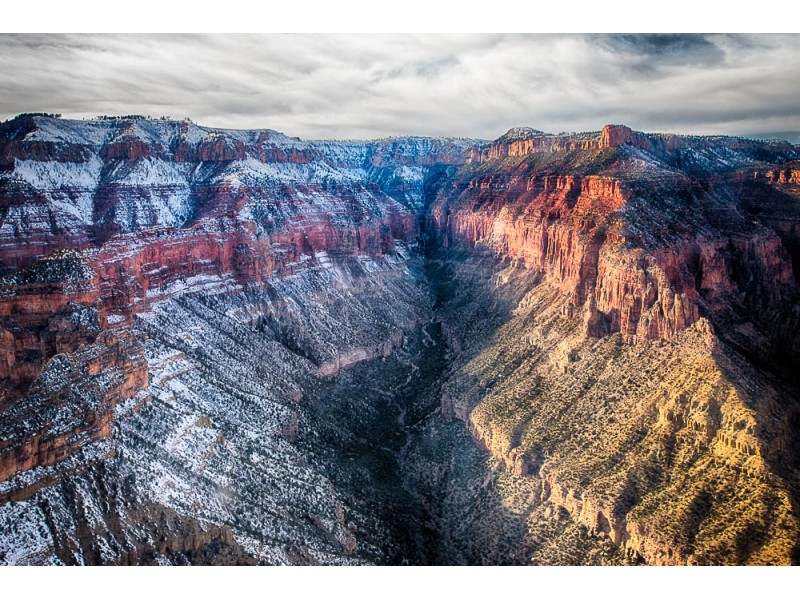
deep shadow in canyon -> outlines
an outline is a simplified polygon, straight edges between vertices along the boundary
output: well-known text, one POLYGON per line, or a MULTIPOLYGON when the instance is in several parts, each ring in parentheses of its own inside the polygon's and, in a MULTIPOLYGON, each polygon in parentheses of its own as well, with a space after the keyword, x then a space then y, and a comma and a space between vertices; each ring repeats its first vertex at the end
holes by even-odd
POLYGON ((438 323, 431 321, 408 333, 401 348, 389 357, 361 363, 341 372, 336 379, 323 385, 313 422, 323 448, 320 454, 327 473, 339 490, 351 490, 354 502, 368 504, 383 524, 376 529, 385 537, 376 541, 385 551, 384 557, 373 558, 393 564, 431 564, 440 561, 436 553, 438 531, 430 511, 430 499, 419 491, 406 486, 404 455, 425 421, 438 416, 441 378, 447 367, 447 352, 438 323))
MULTIPOLYGON (((388 356, 357 363, 321 384, 311 405, 310 429, 315 432, 311 439, 301 441, 339 491, 346 494, 350 502, 364 509, 371 518, 347 525, 381 551, 367 557, 379 564, 408 565, 521 565, 548 561, 546 557, 558 556, 558 564, 634 564, 641 559, 622 556, 607 537, 574 522, 562 507, 539 508, 538 529, 533 536, 529 530, 530 509, 515 510, 503 496, 510 487, 521 485, 538 496, 540 482, 528 483, 513 473, 475 440, 464 421, 442 412, 443 387, 456 369, 464 366, 455 360, 467 346, 470 357, 493 345, 498 331, 509 319, 528 287, 521 287, 505 295, 494 294, 493 281, 497 272, 509 264, 491 255, 439 247, 433 238, 425 238, 422 228, 420 266, 414 272, 429 293, 429 320, 406 333, 401 347, 388 356), (464 325, 467 336, 460 340, 446 334, 440 315, 456 315, 469 313, 464 325), (467 263, 467 269, 454 269, 454 265, 467 263)), ((540 282, 540 275, 521 271, 528 285, 540 282)))

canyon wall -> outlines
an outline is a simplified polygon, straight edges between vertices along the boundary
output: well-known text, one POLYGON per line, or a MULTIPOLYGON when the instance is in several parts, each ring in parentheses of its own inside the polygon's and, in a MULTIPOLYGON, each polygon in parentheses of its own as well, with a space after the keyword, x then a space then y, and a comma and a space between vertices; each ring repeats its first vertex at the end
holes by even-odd
MULTIPOLYGON (((292 277, 309 269, 332 270, 349 257, 370 260, 392 257, 414 240, 416 219, 413 212, 427 171, 442 164, 463 164, 467 140, 410 139, 369 142, 306 142, 271 131, 253 132, 202 129, 189 122, 156 122, 134 119, 84 122, 64 121, 41 116, 21 116, 0 126, 0 273, 7 273, 0 281, 0 399, 5 435, 0 473, 4 499, 28 497, 46 480, 50 485, 77 471, 62 467, 63 477, 54 477, 56 463, 70 464, 111 435, 118 403, 148 396, 147 365, 131 359, 122 389, 110 388, 95 398, 95 376, 112 378, 117 365, 104 359, 92 367, 83 364, 89 357, 126 354, 115 336, 138 348, 130 332, 137 314, 148 313, 158 303, 190 294, 234 294, 269 289, 274 278, 292 277), (60 414, 67 406, 77 417, 47 419, 29 431, 17 427, 28 412, 60 414), (42 384, 55 373, 64 380, 56 390, 42 384), (75 402, 74 396, 92 396, 91 406, 75 402)), ((391 330, 385 340, 363 339, 317 352, 320 374, 333 375, 340 367, 372 356, 373 345, 391 351, 402 338, 399 330, 391 330)))
MULTIPOLYGON (((430 486, 443 535, 468 563, 493 564, 513 547, 515 563, 538 564, 783 564, 797 561, 794 483, 799 446, 796 429, 791 424, 800 412, 790 375, 753 365, 742 351, 718 335, 704 317, 668 340, 624 341, 619 333, 589 338, 568 297, 538 273, 492 256, 459 257, 459 249, 437 253, 436 260, 451 272, 449 290, 437 312, 455 356, 442 383, 440 413, 445 422, 463 423, 474 442, 488 453, 489 468, 482 472, 480 458, 454 471, 441 466, 466 461, 441 446, 433 453, 425 436, 411 448, 413 469, 428 473, 437 459, 447 482, 430 484, 424 475, 416 478, 430 486)), ((430 436, 442 436, 443 425, 430 420, 430 436)))
POLYGON ((442 164, 463 164, 467 140, 409 139, 362 143, 306 142, 271 131, 251 132, 202 129, 189 122, 126 120, 75 122, 36 116, 22 116, 3 124, 0 137, 2 217, 0 221, 0 272, 14 272, 0 280, 0 336, 4 341, 0 354, 1 405, 25 390, 51 356, 91 341, 101 329, 130 326, 134 314, 148 309, 150 303, 211 284, 238 290, 278 275, 288 275, 331 256, 394 254, 396 242, 411 242, 415 235, 414 203, 419 203, 425 172, 442 164), (68 324, 90 313, 94 317, 90 327, 77 328, 68 324), (66 247, 80 252, 64 255, 66 247))
POLYGON ((118 381, 145 388, 109 415, 101 403, 95 413, 111 420, 107 428, 91 415, 85 393, 101 385, 110 392, 102 400, 128 387, 107 387, 123 372, 107 364, 97 375, 92 362, 84 370, 83 357, 104 356, 100 345, 126 332, 124 328, 103 332, 91 346, 52 358, 29 393, 5 413, 12 437, 8 458, 17 462, 18 472, 0 486, 14 502, 0 504, 0 562, 18 564, 359 564, 383 560, 390 543, 370 507, 362 505, 350 487, 335 485, 312 409, 327 400, 328 378, 319 376, 319 366, 382 338, 391 339, 425 315, 426 297, 402 261, 348 257, 335 264, 312 266, 249 291, 233 293, 211 289, 162 300, 134 317, 135 366, 144 366, 144 374, 118 381), (64 440, 51 467, 33 463, 44 459, 41 451, 27 463, 21 460, 37 447, 26 442, 38 424, 21 414, 22 410, 40 411, 45 399, 54 404, 53 411, 40 413, 45 421, 44 439, 57 433, 64 440), (43 381, 58 383, 75 396, 51 396, 43 381), (65 407, 86 420, 67 420, 65 407), (76 367, 65 375, 64 364, 76 367))
MULTIPOLYGON (((478 163, 468 164, 436 189, 426 226, 433 260, 448 274, 438 315, 455 359, 441 392, 441 416, 463 422, 474 441, 491 455, 498 498, 485 499, 494 509, 473 509, 458 488, 484 489, 487 483, 463 474, 448 484, 451 495, 438 506, 445 535, 463 548, 466 562, 480 562, 513 541, 518 562, 561 561, 664 564, 787 563, 797 562, 796 473, 800 446, 794 422, 798 409, 794 371, 800 334, 797 319, 798 281, 796 273, 798 188, 792 181, 793 155, 789 145, 648 135, 608 126, 597 136, 545 137, 535 132, 514 130, 478 163), (592 552, 579 549, 587 542, 566 523, 578 524, 590 533, 592 552), (790 166, 771 169, 765 156, 790 166), (504 518, 490 518, 489 510, 504 512, 504 518)), ((424 470, 430 458, 421 444, 413 459, 424 470)))
POLYGON ((404 333, 427 321, 428 299, 409 251, 416 238, 415 206, 421 204, 424 180, 442 167, 463 164, 470 141, 415 138, 369 142, 306 142, 271 131, 249 132, 204 129, 187 122, 153 122, 139 119, 75 122, 25 115, 2 125, 0 224, 0 415, 0 563, 181 563, 354 564, 382 559, 390 543, 371 511, 351 502, 348 489, 336 490, 313 456, 323 451, 310 420, 320 384, 356 363, 389 354, 404 344, 404 333), (356 541, 354 520, 365 531, 356 541))
POLYGON ((671 338, 706 314, 711 318, 720 304, 783 306, 796 287, 791 251, 797 236, 728 206, 731 201, 752 206, 765 204, 778 178, 754 171, 746 154, 742 159, 740 169, 726 174, 712 170, 702 175, 682 173, 653 154, 645 167, 631 136, 607 126, 597 142, 598 147, 578 154, 558 147, 510 154, 515 160, 484 159, 480 166, 467 165, 439 191, 430 211, 427 226, 441 244, 483 249, 539 272, 567 296, 584 320, 587 335, 598 336, 619 331, 625 341, 671 338), (741 178, 765 179, 766 184, 745 194, 741 178), (546 153, 547 162, 541 163, 536 153, 546 153))

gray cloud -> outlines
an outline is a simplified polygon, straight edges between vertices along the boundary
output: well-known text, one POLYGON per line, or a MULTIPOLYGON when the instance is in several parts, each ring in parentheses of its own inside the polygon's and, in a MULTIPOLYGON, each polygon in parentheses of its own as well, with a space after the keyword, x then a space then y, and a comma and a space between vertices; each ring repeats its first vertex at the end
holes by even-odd
POLYGON ((608 122, 621 122, 641 130, 756 135, 780 132, 782 137, 800 137, 800 41, 798 35, 621 35, 145 35, 0 35, 0 119, 24 112, 59 112, 70 117, 90 117, 100 114, 136 114, 187 116, 204 125, 248 128, 267 127, 308 138, 346 138, 412 134, 496 137, 512 126, 525 125, 548 131, 596 130, 608 122))
POLYGON ((639 57, 643 60, 654 65, 672 64, 681 65, 715 65, 723 61, 725 56, 724 51, 706 36, 691 34, 615 34, 604 36, 598 36, 597 41, 609 48, 620 53, 639 57))

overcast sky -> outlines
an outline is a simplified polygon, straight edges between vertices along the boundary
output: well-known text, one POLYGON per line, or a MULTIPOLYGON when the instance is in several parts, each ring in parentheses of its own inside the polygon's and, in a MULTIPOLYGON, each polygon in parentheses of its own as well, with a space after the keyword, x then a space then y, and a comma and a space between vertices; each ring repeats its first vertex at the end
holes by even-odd
POLYGON ((306 138, 358 138, 413 134, 496 138, 512 126, 528 126, 550 132, 596 130, 606 123, 624 123, 638 130, 756 135, 777 134, 800 141, 800 36, 666 35, 459 35, 433 36, 229 35, 113 36, 0 34, 0 120, 22 112, 60 112, 66 117, 92 117, 99 114, 142 114, 190 118, 202 125, 238 128, 270 128, 306 138))

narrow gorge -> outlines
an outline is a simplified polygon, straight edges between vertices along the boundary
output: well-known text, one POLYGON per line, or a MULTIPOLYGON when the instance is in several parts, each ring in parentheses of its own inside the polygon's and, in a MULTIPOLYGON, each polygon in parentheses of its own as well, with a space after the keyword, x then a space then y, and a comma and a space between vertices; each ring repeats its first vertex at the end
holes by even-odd
POLYGON ((270 131, 208 129, 189 122, 129 117, 75 122, 44 115, 22 115, 0 125, 0 564, 797 564, 800 560, 800 387, 796 376, 800 345, 800 151, 788 142, 643 133, 615 124, 590 133, 553 135, 518 127, 493 141, 452 138, 400 138, 360 142, 306 141, 270 131))

